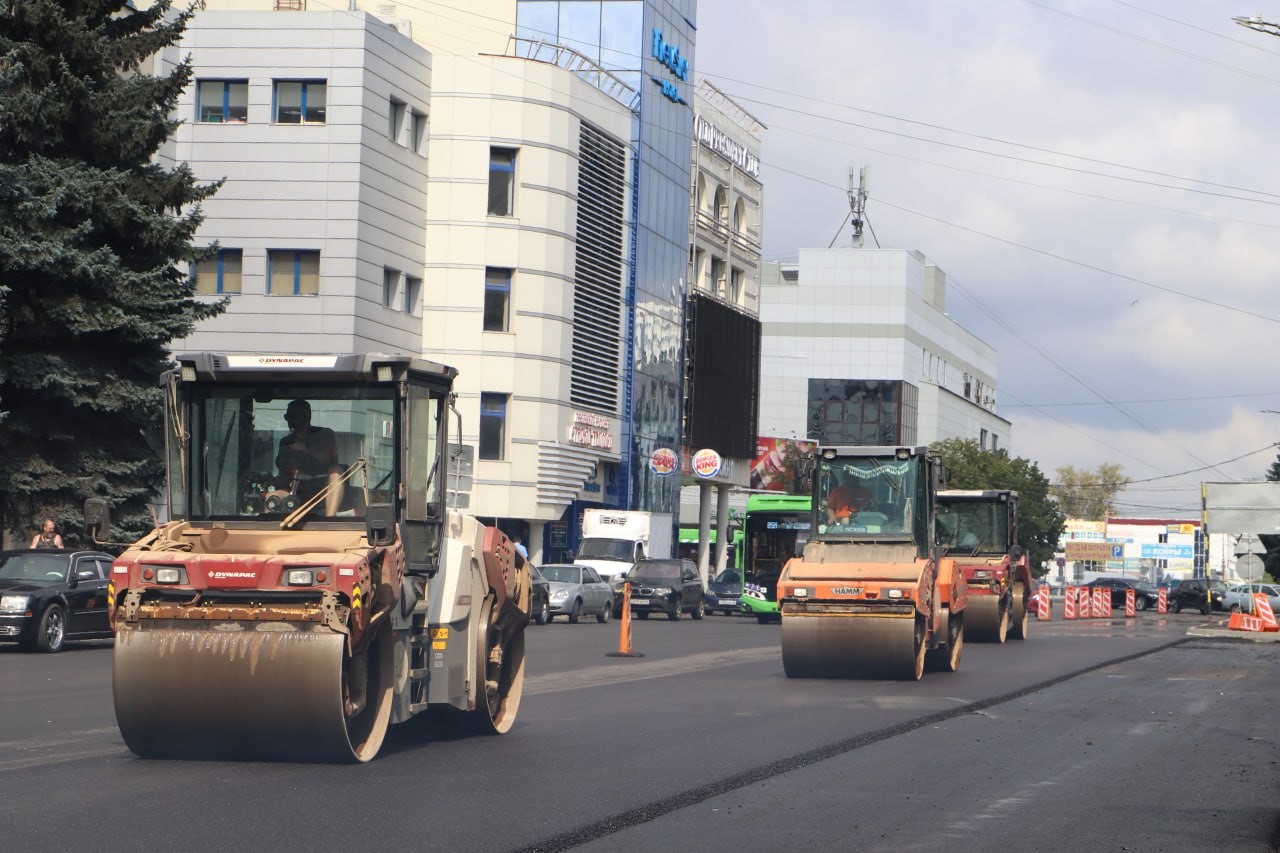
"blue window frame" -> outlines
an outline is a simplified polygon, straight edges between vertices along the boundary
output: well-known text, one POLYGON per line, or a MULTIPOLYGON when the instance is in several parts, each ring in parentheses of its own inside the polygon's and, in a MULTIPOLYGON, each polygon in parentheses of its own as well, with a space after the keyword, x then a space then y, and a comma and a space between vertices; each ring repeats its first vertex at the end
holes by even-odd
POLYGON ((196 294, 239 294, 242 289, 242 249, 221 249, 215 254, 196 263, 193 270, 196 294))
POLYGON ((506 414, 509 396, 505 394, 491 393, 481 393, 481 402, 479 445, 479 459, 499 460, 504 459, 506 414))
POLYGON ((512 276, 512 269, 487 267, 485 271, 485 287, 483 317, 483 331, 506 332, 509 328, 509 311, 512 276))
POLYGON ((327 82, 322 80, 276 80, 274 88, 274 114, 276 123, 315 124, 323 124, 326 120, 327 98, 327 82))
POLYGON ((319 295, 319 266, 320 252, 312 250, 269 250, 268 255, 268 269, 267 294, 279 296, 296 295, 319 295))
POLYGON ((199 80, 197 86, 197 120, 201 123, 245 123, 247 119, 247 100, 248 84, 247 80, 199 80))

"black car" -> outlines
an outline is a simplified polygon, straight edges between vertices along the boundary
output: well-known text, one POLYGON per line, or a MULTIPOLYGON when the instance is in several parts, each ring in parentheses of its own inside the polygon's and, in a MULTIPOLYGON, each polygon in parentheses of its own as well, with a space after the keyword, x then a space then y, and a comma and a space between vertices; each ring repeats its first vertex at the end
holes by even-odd
POLYGON ((59 652, 68 640, 112 638, 108 619, 107 593, 113 556, 93 550, 0 550, 0 641, 16 642, 25 649, 59 652))
POLYGON ((530 565, 532 580, 530 614, 533 621, 539 625, 544 625, 551 619, 549 598, 549 583, 537 566, 530 565))
POLYGON ((637 561, 627 573, 626 580, 631 586, 631 610, 639 619, 646 619, 652 612, 665 613, 669 620, 676 621, 683 612, 689 612, 694 619, 702 619, 705 612, 705 596, 703 586, 697 570, 692 561, 679 559, 651 559, 637 561))
POLYGON ((1221 584, 1216 582, 1212 583, 1204 579, 1186 579, 1170 585, 1167 595, 1167 605, 1170 612, 1177 613, 1184 608, 1197 609, 1204 615, 1208 615, 1211 610, 1220 610, 1224 609, 1225 590, 1221 584), (1210 590, 1211 598, 1206 594, 1210 590))
POLYGON ((727 568, 708 583, 708 593, 706 597, 706 610, 707 614, 722 613, 729 615, 743 611, 740 604, 743 593, 743 578, 741 570, 734 568, 727 568))
POLYGON ((1158 600, 1158 592, 1133 580, 1122 578, 1098 578, 1085 585, 1090 589, 1101 587, 1110 589, 1112 609, 1124 608, 1126 604, 1126 598, 1127 590, 1131 589, 1135 590, 1135 609, 1139 611, 1156 608, 1158 600))

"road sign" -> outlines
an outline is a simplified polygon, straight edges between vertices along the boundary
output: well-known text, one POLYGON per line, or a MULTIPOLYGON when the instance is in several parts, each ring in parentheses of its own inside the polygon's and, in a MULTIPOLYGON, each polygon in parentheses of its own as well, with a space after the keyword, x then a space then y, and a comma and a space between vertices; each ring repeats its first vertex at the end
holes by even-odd
POLYGON ((1266 550, 1257 534, 1248 533, 1241 534, 1235 545, 1233 553, 1237 556, 1248 554, 1265 554, 1266 550))
POLYGON ((1239 556, 1236 563, 1236 573, 1250 582, 1255 582, 1261 580, 1264 568, 1264 563, 1262 557, 1253 553, 1248 553, 1239 556))

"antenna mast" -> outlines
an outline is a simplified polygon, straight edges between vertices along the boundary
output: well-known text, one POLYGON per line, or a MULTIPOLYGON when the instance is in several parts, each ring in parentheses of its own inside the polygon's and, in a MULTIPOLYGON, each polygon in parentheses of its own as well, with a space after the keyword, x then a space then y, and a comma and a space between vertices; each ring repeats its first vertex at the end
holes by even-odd
POLYGON ((849 168, 848 179, 848 194, 851 212, 851 223, 853 231, 852 246, 859 249, 863 244, 862 239, 865 216, 865 209, 868 196, 868 166, 862 166, 857 173, 857 187, 854 186, 855 171, 853 166, 849 168))

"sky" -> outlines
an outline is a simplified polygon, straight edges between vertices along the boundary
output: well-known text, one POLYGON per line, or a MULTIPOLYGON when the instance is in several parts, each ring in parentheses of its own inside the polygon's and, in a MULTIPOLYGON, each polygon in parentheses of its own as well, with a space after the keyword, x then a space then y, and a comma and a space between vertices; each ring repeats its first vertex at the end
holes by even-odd
POLYGON ((1280 164, 1274 142, 1280 131, 1280 38, 1235 24, 1233 15, 1280 22, 1280 0, 1269 9, 1205 0, 995 0, 979 4, 912 0, 698 0, 695 68, 762 122, 765 259, 795 259, 800 248, 850 245, 848 169, 869 167, 866 246, 919 250, 948 275, 948 315, 998 350, 998 412, 1013 422, 1012 455, 1034 460, 1052 483, 1061 465, 1085 469, 1116 462, 1132 482, 1118 495, 1116 515, 1198 519, 1201 483, 1262 479, 1277 455, 1280 427, 1280 164))

